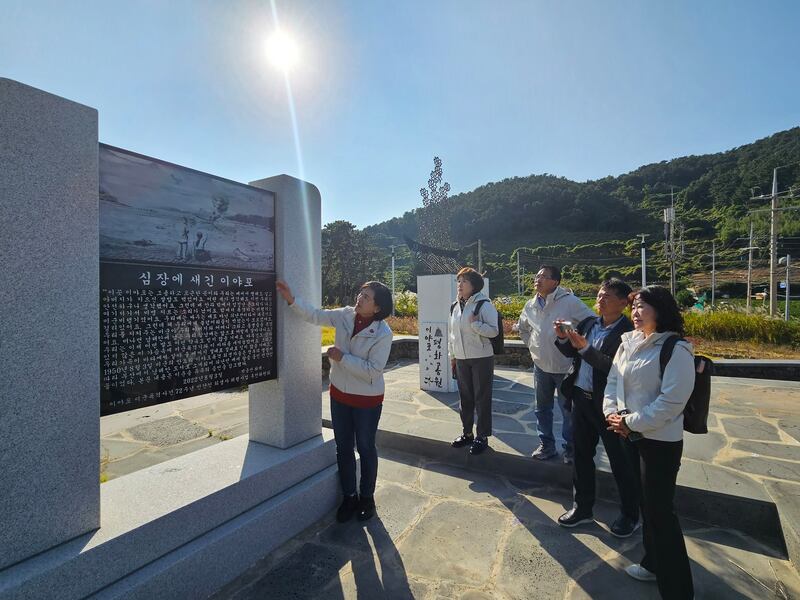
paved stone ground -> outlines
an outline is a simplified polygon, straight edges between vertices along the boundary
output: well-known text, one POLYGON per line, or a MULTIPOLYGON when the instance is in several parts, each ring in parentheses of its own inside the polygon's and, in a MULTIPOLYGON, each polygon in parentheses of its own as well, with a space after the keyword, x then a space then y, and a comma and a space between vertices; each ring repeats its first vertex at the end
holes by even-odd
MULTIPOLYGON (((380 461, 379 518, 364 529, 354 523, 340 528, 329 519, 267 558, 220 597, 264 597, 263 581, 274 587, 273 598, 313 597, 323 593, 343 598, 415 597, 420 598, 536 598, 551 595, 573 598, 657 597, 652 587, 629 580, 620 569, 641 556, 635 539, 620 543, 598 526, 565 533, 553 521, 570 503, 569 492, 466 471, 414 457, 395 455, 380 461), (296 593, 284 586, 286 577, 293 577, 296 593)), ((748 379, 714 378, 709 435, 687 436, 678 483, 747 498, 775 501, 790 526, 800 524, 800 383, 748 379)), ((100 419, 105 475, 111 479, 247 432, 247 394, 236 390, 207 395, 100 419)), ((762 546, 739 533, 689 522, 685 526, 695 575, 706 598, 800 598, 796 573, 778 551, 762 546), (777 582, 782 581, 791 595, 781 595, 777 582)), ((417 362, 403 361, 389 365, 381 430, 448 442, 460 432, 457 394, 431 394, 419 390, 417 362)), ((495 376, 493 452, 528 457, 537 444, 531 371, 498 366, 495 376)), ((611 522, 615 508, 602 503, 596 514, 601 522, 611 522)), ((326 391, 322 403, 323 418, 330 417, 326 391)), ((606 457, 599 452, 598 467, 607 469, 606 457)))
MULTIPOLYGON (((573 599, 658 599, 656 585, 638 582, 623 574, 624 567, 642 557, 641 534, 622 541, 611 536, 606 527, 616 515, 616 507, 602 502, 594 509, 598 523, 565 531, 554 520, 572 503, 568 492, 495 476, 476 473, 398 452, 382 452, 376 496, 378 516, 365 525, 354 520, 341 526, 330 516, 253 566, 212 598, 218 600, 343 598, 453 600, 566 598, 573 599)), ((800 577, 787 561, 775 557, 775 553, 734 531, 683 522, 698 597, 706 599, 773 598, 800 598, 800 577)))

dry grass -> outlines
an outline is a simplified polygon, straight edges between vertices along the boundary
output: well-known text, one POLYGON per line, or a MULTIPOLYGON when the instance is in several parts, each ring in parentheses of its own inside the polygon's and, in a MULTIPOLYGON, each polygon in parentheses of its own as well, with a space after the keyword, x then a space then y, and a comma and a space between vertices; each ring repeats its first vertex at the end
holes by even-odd
POLYGON ((711 340, 695 337, 688 337, 694 346, 696 353, 715 358, 765 359, 800 359, 800 351, 790 346, 761 343, 750 341, 725 341, 711 340))
POLYGON ((413 335, 418 335, 418 321, 416 317, 404 317, 396 316, 387 318, 386 321, 394 334, 413 335))
POLYGON ((108 475, 106 472, 106 470, 110 461, 110 456, 107 450, 101 457, 100 465, 99 480, 101 484, 108 481, 108 475))

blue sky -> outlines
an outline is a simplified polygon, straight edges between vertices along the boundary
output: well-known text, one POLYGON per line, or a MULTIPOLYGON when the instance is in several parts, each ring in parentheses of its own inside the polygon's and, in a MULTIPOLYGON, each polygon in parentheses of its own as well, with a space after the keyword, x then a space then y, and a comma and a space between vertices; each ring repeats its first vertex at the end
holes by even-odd
POLYGON ((505 177, 550 173, 581 181, 627 172, 641 165, 685 155, 722 151, 800 124, 800 2, 718 0, 670 1, 472 1, 295 0, 276 3, 281 26, 296 39, 303 57, 291 74, 302 162, 298 161, 284 79, 266 60, 263 43, 275 26, 270 3, 233 0, 45 1, 0 0, 0 74, 97 108, 103 142, 243 182, 283 173, 303 177, 319 186, 323 199, 323 222, 346 218, 362 228, 422 205, 418 189, 426 184, 435 154, 443 158, 445 178, 456 194, 505 177))

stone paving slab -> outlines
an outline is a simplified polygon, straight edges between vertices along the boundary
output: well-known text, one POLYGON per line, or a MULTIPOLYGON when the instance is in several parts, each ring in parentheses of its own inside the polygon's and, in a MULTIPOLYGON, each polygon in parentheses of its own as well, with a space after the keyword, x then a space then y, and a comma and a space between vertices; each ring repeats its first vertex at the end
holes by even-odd
POLYGON ((800 445, 794 445, 779 443, 770 443, 742 440, 733 441, 731 448, 734 450, 739 450, 751 456, 761 456, 772 457, 792 461, 796 463, 800 463, 800 445))
MULTIPOLYGON (((446 600, 515 600, 543 598, 586 599, 658 599, 656 585, 633 580, 622 572, 625 566, 642 558, 641 533, 624 540, 612 537, 606 528, 616 515, 616 506, 598 501, 595 515, 598 522, 567 530, 558 526, 554 519, 572 504, 568 491, 445 466, 404 453, 381 451, 377 496, 378 516, 367 523, 336 524, 333 514, 262 560, 213 596, 213 600, 342 598, 446 600)), ((752 599, 800 597, 800 577, 787 560, 773 557, 769 550, 737 532, 682 521, 698 598, 752 599)))
POLYGON ((724 428, 727 435, 734 438, 744 439, 774 441, 780 441, 780 436, 777 427, 756 417, 731 417, 724 420, 724 428))
POLYGON ((237 389, 214 393, 101 418, 101 470, 107 481, 168 460, 248 433, 249 424, 247 393, 237 389))
POLYGON ((128 432, 134 440, 145 442, 160 447, 172 446, 198 438, 208 434, 208 430, 179 416, 173 416, 132 427, 128 432))
POLYGON ((222 442, 219 438, 211 436, 203 436, 187 442, 167 447, 148 447, 134 454, 119 460, 109 462, 103 466, 103 472, 109 480, 138 471, 147 467, 161 463, 222 442))
POLYGON ((778 428, 786 434, 798 442, 800 442, 800 417, 795 417, 791 418, 778 419, 778 428))
POLYGON ((147 442, 128 440, 108 437, 101 439, 101 459, 110 462, 124 459, 129 457, 149 446, 147 442))

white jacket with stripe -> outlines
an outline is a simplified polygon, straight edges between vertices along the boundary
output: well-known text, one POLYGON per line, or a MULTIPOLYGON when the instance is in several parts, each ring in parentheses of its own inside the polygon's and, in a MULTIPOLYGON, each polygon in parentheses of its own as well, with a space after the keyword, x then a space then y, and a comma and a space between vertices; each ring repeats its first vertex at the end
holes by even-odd
POLYGON ((664 372, 663 381, 660 372, 660 354, 664 340, 674 332, 653 333, 646 337, 640 330, 623 333, 621 343, 615 356, 608 378, 604 395, 603 412, 605 416, 627 408, 631 413, 625 417, 625 422, 632 431, 640 432, 645 438, 663 441, 680 441, 683 436, 683 411, 694 387, 695 373, 693 349, 691 344, 682 340, 677 342, 664 372))
POLYGON ((304 320, 317 325, 335 327, 335 346, 343 352, 343 359, 338 362, 331 360, 330 381, 336 388, 345 393, 372 396, 384 394, 385 388, 383 372, 390 355, 393 333, 385 321, 375 321, 353 337, 356 315, 354 307, 349 306, 336 309, 318 309, 296 296, 295 302, 289 306, 295 314, 304 320))
POLYGON ((494 355, 491 338, 498 336, 498 312, 486 295, 481 292, 477 292, 468 298, 462 311, 460 303, 456 302, 450 316, 448 345, 451 358, 455 358, 459 360, 490 357, 494 355), (473 313, 476 303, 481 300, 488 300, 481 304, 476 320, 470 323, 469 318, 473 313))

